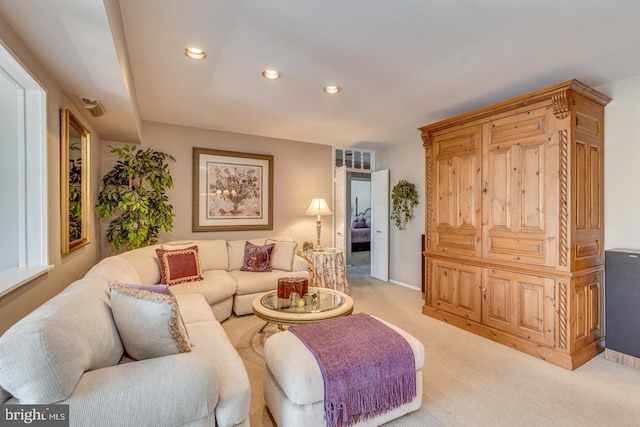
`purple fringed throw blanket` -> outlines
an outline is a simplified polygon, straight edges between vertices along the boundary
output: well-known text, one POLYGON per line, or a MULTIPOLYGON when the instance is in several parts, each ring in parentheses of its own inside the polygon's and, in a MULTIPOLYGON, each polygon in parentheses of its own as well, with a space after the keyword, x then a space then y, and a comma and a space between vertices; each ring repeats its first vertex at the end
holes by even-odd
POLYGON ((327 425, 331 427, 349 426, 363 420, 369 419, 409 402, 416 396, 416 383, 415 362, 413 352, 407 341, 395 331, 364 312, 350 316, 297 326, 292 326, 288 329, 303 342, 316 358, 324 379, 325 391, 325 413, 327 425))

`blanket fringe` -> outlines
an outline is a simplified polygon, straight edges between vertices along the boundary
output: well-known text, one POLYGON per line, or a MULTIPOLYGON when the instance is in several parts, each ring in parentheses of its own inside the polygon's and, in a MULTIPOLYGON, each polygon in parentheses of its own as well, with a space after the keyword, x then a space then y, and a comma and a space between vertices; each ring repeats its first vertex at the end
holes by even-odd
POLYGON ((346 427, 374 417, 387 412, 413 400, 416 396, 416 377, 414 371, 413 375, 402 375, 401 380, 390 378, 380 382, 373 388, 369 387, 363 387, 351 390, 347 396, 334 396, 334 398, 325 398, 325 413, 328 418, 327 426, 346 427))

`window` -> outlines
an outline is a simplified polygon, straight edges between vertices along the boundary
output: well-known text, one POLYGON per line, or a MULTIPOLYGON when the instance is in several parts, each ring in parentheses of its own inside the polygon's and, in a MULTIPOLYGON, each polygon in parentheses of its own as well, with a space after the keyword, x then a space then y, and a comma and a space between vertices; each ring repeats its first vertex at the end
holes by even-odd
POLYGON ((374 157, 376 152, 369 150, 336 148, 335 148, 334 149, 334 167, 340 167, 344 166, 349 170, 367 172, 371 172, 375 170, 374 157))
POLYGON ((6 49, 0 44, 0 139, 4 148, 0 160, 0 234, 3 240, 0 246, 0 296, 37 277, 53 267, 48 264, 47 213, 47 184, 46 177, 47 163, 46 140, 46 92, 6 49))

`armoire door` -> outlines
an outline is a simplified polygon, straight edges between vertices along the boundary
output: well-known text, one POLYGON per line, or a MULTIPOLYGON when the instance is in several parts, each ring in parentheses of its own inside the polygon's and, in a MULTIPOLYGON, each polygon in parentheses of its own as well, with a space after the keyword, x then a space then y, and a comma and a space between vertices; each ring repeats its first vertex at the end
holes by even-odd
POLYGON ((483 269, 482 310, 482 323, 544 345, 553 346, 555 341, 555 280, 553 279, 487 268, 483 269))
POLYGON ((558 186, 557 145, 557 132, 551 108, 540 108, 488 122, 483 125, 483 153, 482 204, 483 228, 482 241, 484 258, 537 265, 554 266, 557 259, 557 243, 554 239, 558 228, 558 186))
POLYGON ((478 322, 481 320, 481 282, 482 276, 480 267, 470 266, 459 263, 450 262, 439 260, 433 260, 432 278, 433 290, 433 307, 478 322))
POLYGON ((432 187, 431 213, 430 217, 433 246, 434 251, 450 254, 457 254, 477 257, 481 256, 480 236, 481 232, 480 194, 481 142, 481 126, 475 126, 433 136, 433 166, 429 182, 432 187))

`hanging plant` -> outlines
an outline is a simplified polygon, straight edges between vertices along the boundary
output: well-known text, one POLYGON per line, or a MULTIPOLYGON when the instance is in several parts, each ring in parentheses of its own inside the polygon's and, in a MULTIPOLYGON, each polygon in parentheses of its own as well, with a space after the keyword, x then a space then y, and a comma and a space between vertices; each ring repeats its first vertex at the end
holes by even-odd
POLYGON ((401 230, 404 230, 408 221, 413 219, 413 208, 418 205, 419 197, 415 185, 405 180, 401 180, 392 188, 392 208, 391 219, 394 220, 396 227, 401 230))
POLYGON ((166 189, 173 187, 173 181, 166 163, 167 159, 175 161, 172 156, 148 148, 144 150, 136 150, 136 146, 125 145, 121 148, 114 148, 110 151, 118 160, 115 166, 102 178, 103 188, 99 194, 97 207, 99 216, 105 218, 116 217, 108 224, 106 240, 117 249, 135 249, 156 243, 160 230, 171 231, 173 227, 173 206, 169 204, 166 189))

